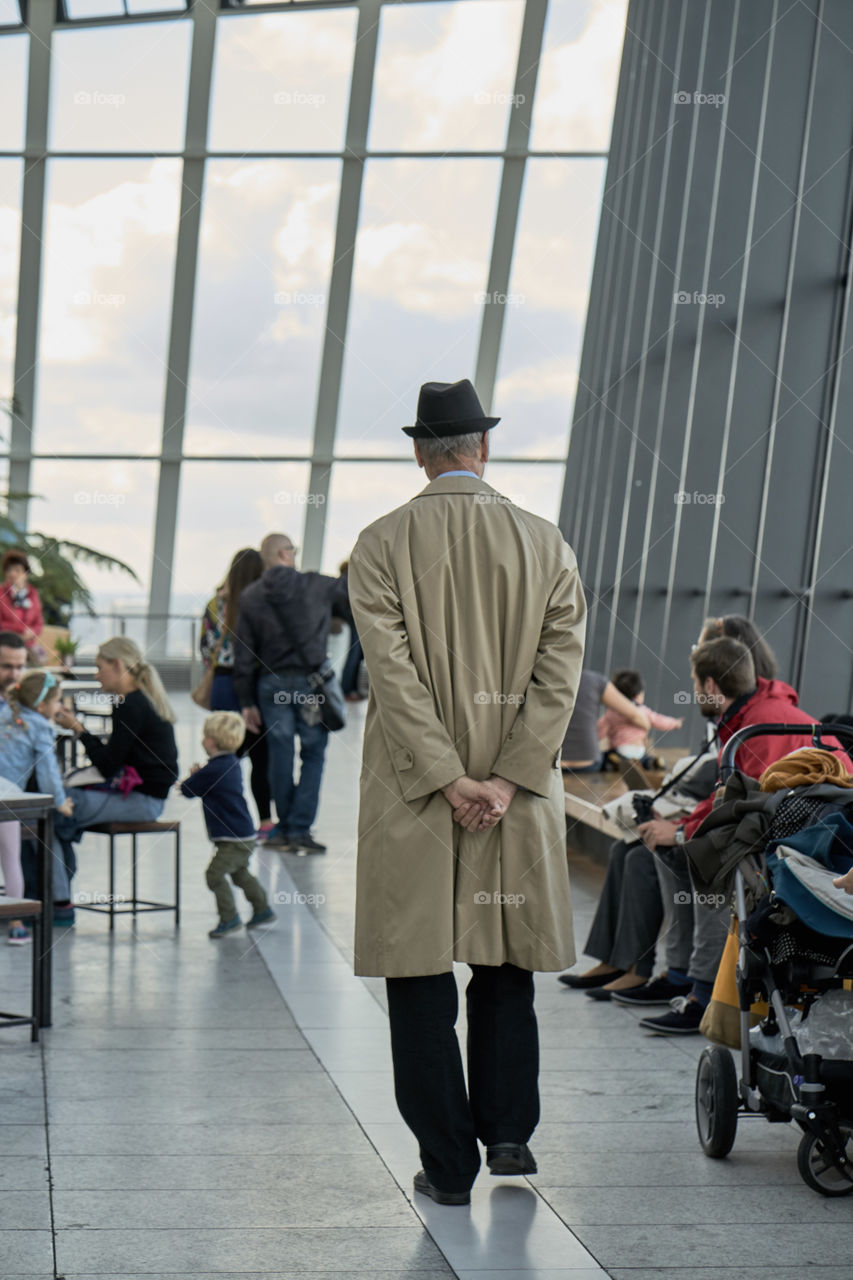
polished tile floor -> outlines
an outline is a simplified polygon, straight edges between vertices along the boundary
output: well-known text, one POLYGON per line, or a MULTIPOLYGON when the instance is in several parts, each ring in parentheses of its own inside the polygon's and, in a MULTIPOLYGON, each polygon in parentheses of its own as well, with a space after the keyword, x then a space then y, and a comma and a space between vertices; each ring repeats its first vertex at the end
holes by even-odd
MULTIPOLYGON (((730 1158, 711 1162, 699 1150, 693 1120, 693 1075, 701 1041, 656 1039, 638 1030, 635 1010, 593 1003, 544 974, 537 978, 541 1037, 543 1118, 533 1142, 541 1173, 528 1180, 479 1178, 470 1210, 440 1208, 411 1194, 417 1147, 394 1109, 382 982, 354 979, 350 966, 361 711, 357 708, 346 731, 332 739, 317 834, 331 846, 324 859, 261 852, 258 869, 277 901, 278 925, 257 939, 238 933, 215 944, 205 934, 215 918, 202 875, 208 853, 198 806, 175 796, 167 813, 182 820, 184 840, 184 920, 177 936, 165 915, 119 922, 111 939, 104 919, 78 912, 78 928, 56 940, 54 1026, 32 1047, 25 1028, 0 1031, 0 1277, 196 1277, 402 1277, 420 1280, 456 1275, 468 1280, 649 1280, 852 1279, 853 1200, 824 1200, 805 1188, 795 1169, 796 1132, 745 1120, 730 1158)), ((29 971, 26 951, 1 946, 0 981, 4 1007, 25 1003, 29 971)), ((602 870, 576 858, 573 869, 578 938, 584 939, 602 870)), ((142 884, 156 896, 168 885, 169 847, 152 842, 141 851, 142 884)), ((202 714, 188 699, 178 699, 182 768, 198 757, 202 714)), ((105 852, 93 837, 83 846, 77 891, 103 891, 105 852)))

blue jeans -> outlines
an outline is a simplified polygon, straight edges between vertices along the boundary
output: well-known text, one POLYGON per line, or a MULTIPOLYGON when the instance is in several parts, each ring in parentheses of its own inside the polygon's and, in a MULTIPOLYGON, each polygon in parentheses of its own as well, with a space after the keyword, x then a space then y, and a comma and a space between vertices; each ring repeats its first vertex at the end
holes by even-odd
POLYGON ((260 676, 258 683, 258 705, 265 729, 269 755, 269 781, 277 812, 277 826, 285 835, 302 835, 310 831, 317 813, 328 733, 322 724, 308 724, 302 710, 303 700, 311 696, 313 692, 305 675, 269 673, 260 676), (301 770, 298 785, 294 783, 294 738, 299 735, 301 770))
POLYGON ((134 790, 125 797, 119 792, 70 787, 65 793, 74 803, 74 811, 70 817, 54 812, 53 873, 53 889, 55 901, 68 901, 71 897, 70 881, 77 869, 77 858, 74 846, 87 826, 108 822, 157 821, 163 810, 166 801, 134 790))

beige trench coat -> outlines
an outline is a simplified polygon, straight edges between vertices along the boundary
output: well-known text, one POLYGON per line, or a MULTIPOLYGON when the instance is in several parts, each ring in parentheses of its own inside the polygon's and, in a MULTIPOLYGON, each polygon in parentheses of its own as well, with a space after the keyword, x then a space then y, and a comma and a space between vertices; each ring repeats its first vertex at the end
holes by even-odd
POLYGON ((360 975, 416 976, 449 971, 454 961, 490 965, 509 962, 530 970, 559 971, 575 960, 566 852, 564 796, 558 755, 573 706, 582 663, 586 607, 573 553, 553 524, 513 505, 480 479, 462 476, 436 479, 409 502, 363 530, 348 565, 350 598, 370 677, 361 781, 358 841, 355 970, 360 975), (480 780, 496 773, 520 786, 503 820, 489 831, 471 834, 455 823, 441 789, 465 773, 480 780))

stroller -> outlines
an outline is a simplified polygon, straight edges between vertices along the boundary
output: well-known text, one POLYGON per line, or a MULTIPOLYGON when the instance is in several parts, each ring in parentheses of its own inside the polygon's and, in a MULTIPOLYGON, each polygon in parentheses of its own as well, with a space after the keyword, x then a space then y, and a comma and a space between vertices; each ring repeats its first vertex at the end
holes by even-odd
MULTIPOLYGON (((784 924, 778 921, 779 908, 769 896, 766 858, 745 858, 734 872, 734 894, 739 945, 736 977, 740 1019, 740 1079, 730 1049, 706 1046, 698 1060, 695 1093, 696 1119, 700 1143, 707 1156, 723 1159, 733 1147, 739 1115, 762 1115, 771 1123, 795 1122, 803 1129, 797 1157, 800 1176, 810 1188, 827 1197, 853 1194, 853 991, 843 989, 845 980, 853 977, 853 896, 847 938, 815 932, 783 908, 784 924), (768 1013, 758 1027, 751 1028, 750 1006, 758 999, 768 1002, 768 1013), (749 912, 748 898, 757 905, 749 912)), ((811 733, 812 745, 821 747, 821 734, 844 740, 848 735, 839 724, 817 724, 812 726, 752 725, 737 732, 726 745, 721 760, 721 776, 724 781, 734 772, 734 756, 741 744, 751 736, 811 733)), ((847 922, 842 918, 837 933, 844 933, 847 922)))

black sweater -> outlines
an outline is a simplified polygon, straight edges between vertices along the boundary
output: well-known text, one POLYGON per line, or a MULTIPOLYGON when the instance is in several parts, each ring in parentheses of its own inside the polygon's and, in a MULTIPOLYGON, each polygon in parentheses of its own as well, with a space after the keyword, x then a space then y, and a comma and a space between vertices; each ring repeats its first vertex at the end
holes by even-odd
POLYGON ((85 732, 79 736, 92 763, 109 780, 126 765, 134 767, 142 779, 138 792, 165 799, 178 777, 176 741, 172 724, 160 717, 143 691, 135 690, 114 706, 112 734, 106 743, 93 733, 85 732))

